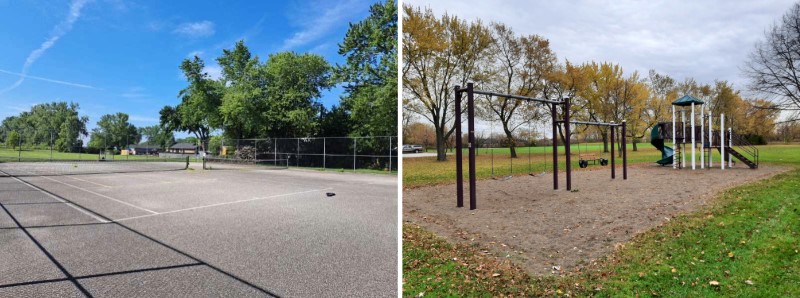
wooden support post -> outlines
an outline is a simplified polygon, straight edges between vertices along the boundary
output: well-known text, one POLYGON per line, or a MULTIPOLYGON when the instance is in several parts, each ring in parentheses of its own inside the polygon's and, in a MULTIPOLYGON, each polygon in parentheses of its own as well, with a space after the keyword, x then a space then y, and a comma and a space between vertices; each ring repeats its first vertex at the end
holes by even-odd
POLYGON ((457 207, 463 207, 463 170, 462 151, 463 147, 462 143, 461 118, 461 97, 460 86, 455 86, 455 121, 456 147, 456 169, 457 191, 457 207))

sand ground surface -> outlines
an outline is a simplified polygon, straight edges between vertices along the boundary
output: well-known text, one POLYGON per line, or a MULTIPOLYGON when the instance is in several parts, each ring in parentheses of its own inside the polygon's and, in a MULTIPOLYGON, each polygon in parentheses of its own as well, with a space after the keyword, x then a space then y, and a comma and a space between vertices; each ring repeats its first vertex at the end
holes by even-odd
POLYGON ((539 275, 554 274, 575 270, 611 253, 617 245, 627 242, 634 236, 671 220, 674 216, 696 210, 709 202, 720 191, 741 184, 767 178, 788 170, 788 167, 765 165, 756 170, 740 166, 722 171, 718 168, 693 171, 689 169, 675 170, 666 167, 647 165, 639 165, 628 168, 628 179, 623 181, 621 168, 617 170, 616 179, 611 180, 609 167, 591 166, 591 170, 573 171, 572 192, 565 190, 565 174, 559 174, 560 190, 553 190, 552 174, 541 176, 520 176, 505 180, 483 180, 477 182, 477 210, 469 210, 469 184, 465 181, 465 208, 456 208, 456 188, 454 184, 403 190, 403 221, 417 224, 449 240, 467 243, 482 248, 483 252, 510 259, 531 273, 539 275))

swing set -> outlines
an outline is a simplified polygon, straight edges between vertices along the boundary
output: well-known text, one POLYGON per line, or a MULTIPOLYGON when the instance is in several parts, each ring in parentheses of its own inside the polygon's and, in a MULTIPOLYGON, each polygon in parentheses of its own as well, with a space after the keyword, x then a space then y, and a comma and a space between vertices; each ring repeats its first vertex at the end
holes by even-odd
MULTIPOLYGON (((468 83, 466 89, 455 85, 455 113, 456 161, 457 207, 463 207, 463 161, 462 122, 461 116, 462 112, 462 97, 465 92, 467 97, 468 161, 470 211, 477 208, 476 183, 476 155, 474 94, 508 98, 549 105, 551 112, 552 136, 552 160, 553 186, 554 190, 558 190, 558 144, 555 139, 558 134, 559 127, 563 127, 565 138, 564 138, 566 190, 571 191, 572 186, 570 142, 571 136, 571 125, 583 125, 608 126, 611 130, 611 152, 610 156, 611 170, 611 178, 616 179, 614 149, 616 129, 621 129, 621 142, 623 165, 623 179, 627 181, 627 155, 625 133, 626 135, 626 120, 621 123, 613 123, 577 121, 570 121, 570 98, 566 97, 561 100, 553 100, 475 90, 473 83, 468 83), (558 120, 558 109, 559 105, 563 114, 563 120, 558 120)), ((529 150, 529 171, 530 167, 530 148, 529 150)), ((581 160, 579 152, 579 164, 583 164, 581 160)))

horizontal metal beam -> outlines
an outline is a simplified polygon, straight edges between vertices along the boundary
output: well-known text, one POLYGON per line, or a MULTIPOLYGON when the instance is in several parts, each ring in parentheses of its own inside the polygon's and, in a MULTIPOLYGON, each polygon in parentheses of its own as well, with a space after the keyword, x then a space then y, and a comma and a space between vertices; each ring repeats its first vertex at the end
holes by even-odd
MULTIPOLYGON (((568 123, 573 124, 591 125, 600 126, 622 126, 622 123, 611 123, 597 122, 577 121, 571 121, 568 123)), ((564 123, 564 121, 555 121, 559 123, 564 123)))
POLYGON ((509 98, 512 98, 522 100, 539 102, 546 103, 562 104, 564 102, 562 101, 550 100, 546 99, 542 99, 530 97, 516 95, 504 94, 492 92, 482 91, 478 90, 474 90, 473 93, 478 94, 493 96, 509 98))

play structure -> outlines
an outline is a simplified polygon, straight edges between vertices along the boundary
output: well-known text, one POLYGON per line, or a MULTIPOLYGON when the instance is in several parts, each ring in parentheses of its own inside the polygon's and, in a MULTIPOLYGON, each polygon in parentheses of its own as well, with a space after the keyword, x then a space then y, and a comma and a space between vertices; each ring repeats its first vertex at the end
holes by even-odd
POLYGON ((715 127, 712 113, 705 114, 705 102, 692 96, 686 95, 672 102, 672 122, 660 122, 651 129, 651 144, 662 153, 661 159, 655 162, 663 166, 672 165, 673 169, 680 169, 686 167, 687 153, 692 170, 697 169, 697 156, 699 151, 700 169, 713 168, 713 151, 717 150, 720 154, 720 168, 732 167, 734 163, 733 156, 752 169, 758 169, 759 155, 758 149, 743 137, 734 133, 729 124, 726 131, 725 114, 719 114, 719 125, 715 127), (672 147, 666 146, 664 140, 671 140, 672 147), (676 112, 680 112, 680 121, 677 120, 676 112), (700 126, 696 125, 696 118, 699 118, 700 126), (699 109, 699 117, 695 110, 699 109))
MULTIPOLYGON (((618 123, 575 121, 570 121, 570 98, 566 97, 560 100, 545 99, 475 90, 472 82, 468 83, 466 88, 455 86, 455 122, 457 203, 457 207, 463 207, 463 150, 462 133, 462 95, 466 93, 467 97, 468 155, 468 166, 470 210, 477 209, 476 184, 476 155, 474 94, 489 96, 494 96, 519 100, 527 102, 548 105, 551 111, 551 119, 553 140, 552 145, 553 189, 557 190, 559 186, 558 181, 558 143, 556 139, 559 127, 563 127, 564 137, 566 191, 572 191, 571 160, 571 125, 582 125, 605 126, 610 127, 611 137, 611 152, 610 157, 611 179, 616 179, 615 155, 614 151, 615 143, 615 134, 619 128, 622 137, 620 143, 622 149, 623 173, 623 179, 627 180, 627 154, 625 137, 626 129, 626 122, 618 123), (559 119, 558 111, 560 106, 563 118, 559 119)), ((580 161, 579 166, 583 167, 584 162, 580 161)))

